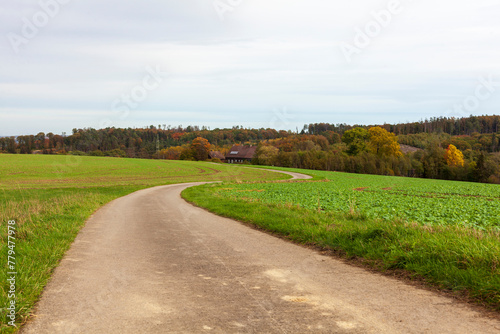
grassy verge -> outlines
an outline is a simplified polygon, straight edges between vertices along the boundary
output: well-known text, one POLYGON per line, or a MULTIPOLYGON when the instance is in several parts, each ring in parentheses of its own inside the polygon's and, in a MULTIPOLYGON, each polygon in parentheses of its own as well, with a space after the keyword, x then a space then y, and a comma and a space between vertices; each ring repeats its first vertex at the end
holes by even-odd
MULTIPOLYGON (((250 197, 250 194, 262 194, 262 189, 252 192, 241 190, 243 195, 226 197, 221 195, 219 191, 234 188, 227 185, 207 185, 186 189, 183 193, 184 198, 219 215, 236 219, 285 237, 295 242, 313 245, 340 253, 348 257, 360 258, 363 263, 382 271, 397 270, 404 273, 408 277, 424 281, 443 290, 447 290, 461 296, 465 295, 476 302, 500 311, 500 234, 497 229, 479 229, 455 225, 437 225, 421 224, 398 218, 388 219, 371 218, 356 210, 336 211, 325 211, 305 208, 292 202, 278 203, 266 202, 259 199, 250 197)), ((242 185, 242 190, 249 186, 242 185)))
POLYGON ((185 182, 212 181, 235 181, 277 180, 289 177, 280 174, 231 166, 206 163, 107 158, 54 156, 14 155, 0 155, 0 252, 4 264, 0 273, 0 333, 12 333, 18 329, 8 326, 7 310, 5 308, 12 299, 8 297, 10 286, 7 281, 7 272, 12 271, 7 268, 8 244, 8 221, 14 220, 16 230, 14 251, 16 278, 16 325, 19 326, 26 321, 54 269, 71 244, 88 217, 100 207, 112 200, 138 190, 154 186, 185 182))

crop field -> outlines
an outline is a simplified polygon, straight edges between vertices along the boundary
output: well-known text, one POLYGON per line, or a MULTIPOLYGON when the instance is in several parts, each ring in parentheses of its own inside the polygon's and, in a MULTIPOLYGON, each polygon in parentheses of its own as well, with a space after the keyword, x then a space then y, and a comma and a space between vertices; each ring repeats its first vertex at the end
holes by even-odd
POLYGON ((368 218, 388 220, 399 219, 426 225, 450 225, 472 227, 479 229, 500 229, 500 186, 487 184, 404 178, 369 175, 323 172, 314 172, 314 175, 324 178, 326 182, 274 183, 233 185, 229 187, 223 186, 216 188, 218 196, 237 198, 266 203, 277 203, 297 205, 305 209, 338 212, 356 212, 368 218))
MULTIPOLYGON (((9 287, 6 268, 8 251, 11 251, 16 272, 16 324, 21 324, 26 320, 52 272, 74 239, 88 217, 97 209, 114 199, 144 188, 175 183, 207 181, 237 181, 276 180, 289 178, 284 175, 272 172, 207 163, 92 157, 33 155, 0 155, 0 251, 4 264, 0 274, 0 309, 7 305, 9 287), (15 221, 15 233, 8 249, 8 221, 15 221)), ((0 332, 11 332, 15 329, 7 326, 6 311, 0 313, 0 332)))

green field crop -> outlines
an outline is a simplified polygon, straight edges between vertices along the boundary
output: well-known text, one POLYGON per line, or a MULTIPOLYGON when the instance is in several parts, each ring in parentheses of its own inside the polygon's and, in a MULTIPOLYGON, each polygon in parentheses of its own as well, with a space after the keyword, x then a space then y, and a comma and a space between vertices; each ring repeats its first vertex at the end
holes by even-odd
POLYGON ((297 205, 306 209, 337 212, 349 212, 354 211, 368 218, 378 218, 386 220, 400 219, 427 225, 457 225, 482 229, 495 228, 500 230, 500 186, 496 185, 406 178, 329 172, 312 172, 317 176, 321 177, 330 182, 323 182, 247 184, 233 185, 229 188, 221 186, 217 191, 219 196, 224 197, 242 198, 265 203, 277 203, 297 205))
MULTIPOLYGON (((8 246, 8 221, 14 220, 16 229, 15 240, 16 298, 16 325, 25 322, 54 269, 74 239, 88 217, 101 206, 114 199, 144 188, 175 183, 207 181, 249 181, 286 179, 290 177, 281 174, 254 169, 243 168, 236 166, 197 162, 167 161, 93 157, 34 155, 0 155, 0 253, 5 266, 7 262, 8 246)), ((8 302, 7 293, 10 287, 7 281, 7 272, 4 266, 0 273, 0 308, 4 308, 8 302)), ((6 311, 0 314, 0 332, 12 332, 16 329, 7 326, 6 311)))

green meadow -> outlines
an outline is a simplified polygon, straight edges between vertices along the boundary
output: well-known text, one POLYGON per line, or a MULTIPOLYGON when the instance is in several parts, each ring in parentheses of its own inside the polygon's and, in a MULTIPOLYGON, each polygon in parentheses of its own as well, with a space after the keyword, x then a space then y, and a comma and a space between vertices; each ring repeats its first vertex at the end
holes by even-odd
POLYGON ((449 292, 454 295, 500 310, 500 186, 487 184, 329 172, 279 168, 283 170, 296 171, 314 176, 313 181, 267 182, 232 184, 212 184, 186 189, 183 193, 184 198, 217 214, 234 218, 285 237, 296 242, 315 246, 335 253, 383 272, 402 276, 449 292))
POLYGON ((14 332, 16 328, 8 327, 5 308, 8 302, 9 285, 7 281, 7 258, 9 250, 14 252, 16 276, 16 322, 18 326, 25 322, 49 279, 51 274, 89 216, 99 208, 114 199, 144 188, 175 183, 207 181, 247 181, 287 179, 289 177, 274 172, 201 162, 195 162, 68 156, 42 155, 12 155, 0 154, 0 238, 1 252, 4 263, 0 272, 0 284, 1 332, 14 332), (15 221, 15 240, 11 239, 11 249, 8 248, 8 221, 15 221))

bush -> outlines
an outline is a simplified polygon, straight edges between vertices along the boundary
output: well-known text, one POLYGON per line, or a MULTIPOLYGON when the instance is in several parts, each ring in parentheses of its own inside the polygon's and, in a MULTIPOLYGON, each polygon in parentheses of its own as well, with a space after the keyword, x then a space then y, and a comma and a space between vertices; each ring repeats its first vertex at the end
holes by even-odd
POLYGON ((495 175, 491 175, 488 179, 487 182, 489 183, 496 184, 500 184, 500 178, 495 175))
POLYGON ((114 149, 109 151, 108 151, 104 153, 105 156, 114 157, 126 157, 126 153, 123 150, 119 149, 114 149))
POLYGON ((87 153, 77 150, 72 151, 68 152, 70 155, 81 156, 85 156, 86 154, 87 153))
POLYGON ((90 151, 88 155, 91 156, 104 156, 104 153, 102 151, 98 150, 95 150, 91 152, 90 151))
POLYGON ((104 153, 105 156, 110 157, 120 158, 124 158, 127 156, 127 152, 126 154, 125 151, 118 149, 120 148, 115 148, 114 150, 108 151, 104 153))

